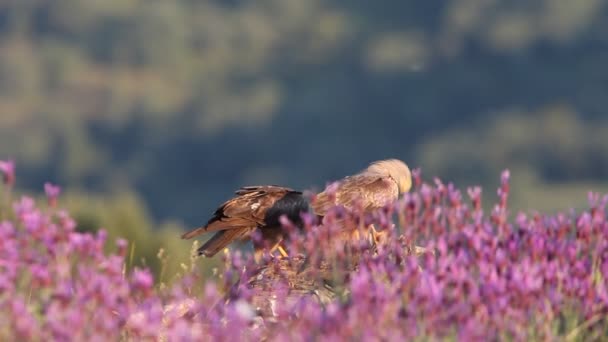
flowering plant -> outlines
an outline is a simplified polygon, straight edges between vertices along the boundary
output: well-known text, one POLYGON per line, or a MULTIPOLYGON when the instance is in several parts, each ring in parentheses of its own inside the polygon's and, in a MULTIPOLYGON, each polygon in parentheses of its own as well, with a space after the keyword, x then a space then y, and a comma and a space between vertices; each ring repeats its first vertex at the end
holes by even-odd
MULTIPOLYGON (((534 215, 518 214, 512 220, 508 211, 509 173, 503 172, 498 202, 488 215, 482 210, 482 190, 476 187, 467 190, 468 199, 452 185, 437 180, 432 184, 423 183, 418 170, 414 175, 415 189, 396 203, 367 217, 351 220, 364 227, 371 223, 383 237, 370 245, 354 243, 349 250, 342 240, 331 239, 343 228, 342 213, 332 213, 323 226, 316 226, 310 218, 305 219, 304 235, 285 222, 285 229, 293 231, 287 247, 295 257, 288 259, 267 259, 262 266, 239 251, 224 254, 226 268, 213 279, 202 279, 196 269, 185 269, 185 274, 169 286, 159 287, 148 270, 136 268, 127 273, 125 263, 128 241, 118 239, 114 253, 105 253, 106 235, 102 229, 95 234, 77 232, 75 221, 56 204, 60 189, 48 183, 45 187, 49 205, 43 208, 27 197, 14 201, 11 213, 2 213, 0 227, 0 340, 167 340, 230 339, 256 340, 367 339, 400 340, 418 338, 455 338, 463 340, 530 339, 555 339, 580 340, 599 339, 608 334, 608 225, 605 208, 608 197, 589 196, 590 209, 577 214, 534 215), (414 254, 414 245, 423 246, 427 252, 414 254)), ((7 197, 14 182, 14 163, 0 162, 7 197)))

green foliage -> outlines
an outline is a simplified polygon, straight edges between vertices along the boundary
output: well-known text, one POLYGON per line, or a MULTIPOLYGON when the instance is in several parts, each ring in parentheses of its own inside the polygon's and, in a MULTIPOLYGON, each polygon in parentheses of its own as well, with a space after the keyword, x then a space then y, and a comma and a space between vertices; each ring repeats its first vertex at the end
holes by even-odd
POLYGON ((431 137, 422 143, 417 152, 417 160, 424 166, 427 173, 438 174, 444 178, 451 177, 461 180, 463 184, 491 184, 492 175, 505 168, 510 168, 519 186, 513 190, 514 210, 522 210, 533 207, 542 211, 566 210, 572 208, 583 208, 587 203, 587 192, 592 190, 597 191, 608 192, 608 184, 602 182, 604 174, 608 174, 608 144, 604 143, 608 122, 590 123, 583 123, 571 108, 564 106, 552 106, 530 114, 514 110, 490 120, 485 120, 478 124, 449 131, 438 137, 431 137))
MULTIPOLYGON (((67 193, 62 202, 69 210, 78 224, 78 231, 95 231, 100 228, 107 230, 109 242, 121 238, 126 239, 129 243, 129 260, 127 264, 129 268, 147 266, 155 273, 155 279, 162 283, 169 283, 177 276, 191 267, 200 267, 202 274, 208 276, 213 273, 213 269, 220 266, 220 258, 210 259, 197 258, 193 260, 192 242, 181 240, 180 236, 183 230, 182 226, 173 222, 169 222, 159 225, 154 224, 142 201, 133 193, 123 192, 101 197, 95 197, 82 193, 67 193)), ((113 243, 108 243, 105 248, 115 248, 113 243)))

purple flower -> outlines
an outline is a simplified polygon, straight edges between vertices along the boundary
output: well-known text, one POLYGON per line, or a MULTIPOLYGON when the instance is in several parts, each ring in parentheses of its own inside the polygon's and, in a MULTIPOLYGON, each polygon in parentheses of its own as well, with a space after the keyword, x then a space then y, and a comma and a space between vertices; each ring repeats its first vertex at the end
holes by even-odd
POLYGON ((31 270, 32 276, 34 281, 40 285, 38 286, 49 286, 52 280, 50 272, 47 266, 48 265, 32 265, 31 270))
POLYGON ((68 212, 64 210, 61 210, 57 212, 57 213, 62 229, 67 233, 74 231, 76 227, 76 223, 70 216, 68 212))
POLYGON ((51 183, 47 182, 44 186, 45 192, 47 197, 48 203, 50 207, 56 207, 57 203, 58 196, 59 196, 61 192, 61 188, 58 186, 54 185, 51 183))
MULTIPOLYGON (((95 234, 76 232, 74 221, 66 211, 40 209, 33 199, 25 197, 14 203, 15 215, 0 224, 0 319, 5 323, 1 335, 20 340, 200 340, 261 340, 339 340, 468 339, 562 340, 571 330, 553 328, 560 326, 580 326, 580 322, 596 321, 580 329, 580 339, 598 337, 606 328, 606 322, 597 318, 608 313, 608 288, 604 277, 608 271, 608 225, 604 201, 594 195, 588 209, 576 214, 521 214, 511 217, 507 203, 509 189, 508 172, 501 179, 499 202, 489 214, 482 211, 481 188, 475 187, 467 190, 473 205, 464 205, 457 186, 437 180, 431 185, 422 182, 395 204, 370 215, 360 222, 342 208, 333 210, 321 228, 309 217, 304 229, 285 241, 287 251, 307 254, 307 266, 292 272, 278 259, 269 259, 262 270, 246 252, 236 251, 224 256, 225 267, 214 276, 203 277, 198 269, 188 269, 164 286, 155 287, 153 274, 147 269, 128 270, 125 264, 128 241, 116 239, 116 252, 107 254, 108 234, 102 230, 95 234), (338 238, 350 223, 382 228, 382 243, 372 250, 358 242, 352 245, 338 238), (410 253, 421 249, 415 246, 427 247, 430 253, 410 253), (322 261, 334 269, 326 273, 322 261), (271 280, 254 287, 260 279, 271 280)), ((59 188, 47 183, 44 188, 49 200, 58 198, 59 188)))
POLYGON ((126 256, 128 244, 128 241, 124 239, 120 238, 116 240, 117 252, 120 256, 126 256))
POLYGON ((510 172, 507 168, 507 170, 504 170, 501 174, 501 184, 504 185, 509 183, 510 176, 510 172))
POLYGON ((132 274, 132 284, 134 288, 144 291, 147 291, 151 289, 153 285, 153 278, 149 271, 139 269, 135 269, 132 274))
POLYGON ((10 160, 4 161, 0 160, 0 171, 3 175, 3 180, 4 184, 8 186, 12 186, 14 185, 16 176, 15 175, 15 165, 14 161, 10 160))
POLYGON ((35 211, 36 209, 34 200, 30 197, 22 197, 20 201, 19 202, 15 202, 13 205, 14 210, 18 218, 21 219, 27 214, 35 211))
POLYGON ((475 210, 480 210, 481 208, 481 197, 482 191, 481 187, 477 186, 473 187, 470 187, 466 190, 470 198, 473 203, 473 206, 475 210))
POLYGON ((10 314, 14 317, 13 324, 11 328, 14 329, 15 338, 18 339, 29 340, 36 337, 38 333, 38 326, 36 320, 28 309, 25 302, 22 298, 18 297, 12 299, 10 305, 10 314))
POLYGON ((411 175, 413 179, 414 186, 417 188, 422 184, 421 169, 419 168, 415 168, 411 171, 411 175))

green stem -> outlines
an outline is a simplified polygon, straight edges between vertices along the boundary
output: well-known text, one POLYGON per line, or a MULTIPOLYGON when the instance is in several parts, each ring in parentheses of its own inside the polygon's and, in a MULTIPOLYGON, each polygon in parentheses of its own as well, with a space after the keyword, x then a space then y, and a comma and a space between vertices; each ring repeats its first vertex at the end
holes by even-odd
POLYGON ((8 219, 8 213, 10 213, 10 207, 12 192, 12 188, 10 185, 6 185, 4 190, 3 193, 3 197, 2 202, 0 205, 0 219, 5 220, 3 219, 8 219))
POLYGON ((587 329, 602 318, 603 316, 604 315, 596 314, 586 321, 581 324, 575 328, 569 333, 565 336, 565 341, 574 341, 579 337, 580 333, 587 329))

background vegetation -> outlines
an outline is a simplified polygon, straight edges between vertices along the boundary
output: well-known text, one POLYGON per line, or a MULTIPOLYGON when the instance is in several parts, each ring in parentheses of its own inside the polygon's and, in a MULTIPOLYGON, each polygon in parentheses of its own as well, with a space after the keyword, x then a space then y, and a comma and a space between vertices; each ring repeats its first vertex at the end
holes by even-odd
POLYGON ((509 167, 513 176, 512 204, 514 209, 529 208, 551 211, 585 204, 587 190, 608 191, 608 117, 604 111, 608 106, 608 3, 600 0, 538 0, 352 1, 340 3, 324 0, 201 1, 121 0, 0 1, 0 159, 15 158, 19 166, 18 188, 27 192, 38 188, 50 177, 71 193, 63 204, 70 207, 84 230, 105 225, 113 236, 127 235, 150 260, 163 245, 187 254, 191 244, 179 241, 177 230, 205 222, 212 209, 241 185, 260 183, 284 184, 297 188, 321 188, 328 181, 359 170, 372 160, 394 156, 424 170, 425 177, 440 176, 462 188, 473 183, 496 189, 499 171, 509 167))

